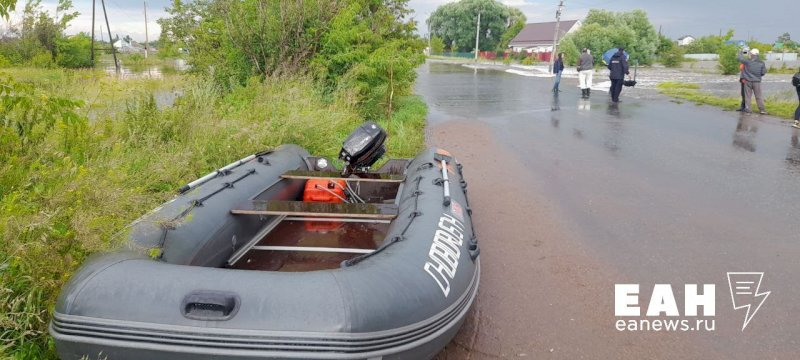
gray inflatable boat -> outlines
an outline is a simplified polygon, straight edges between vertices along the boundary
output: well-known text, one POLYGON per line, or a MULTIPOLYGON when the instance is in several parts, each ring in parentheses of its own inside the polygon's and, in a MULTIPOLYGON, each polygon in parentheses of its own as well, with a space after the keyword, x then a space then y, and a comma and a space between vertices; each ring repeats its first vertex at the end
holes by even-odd
POLYGON ((126 249, 92 258, 68 281, 59 298, 49 327, 61 359, 428 359, 436 355, 456 334, 472 304, 479 285, 479 252, 460 164, 444 150, 429 149, 410 160, 390 160, 373 173, 368 170, 384 153, 385 132, 373 123, 365 123, 345 141, 340 157, 345 163, 343 172, 333 167, 328 159, 311 156, 299 146, 286 145, 247 157, 183 187, 177 197, 133 223, 126 249))

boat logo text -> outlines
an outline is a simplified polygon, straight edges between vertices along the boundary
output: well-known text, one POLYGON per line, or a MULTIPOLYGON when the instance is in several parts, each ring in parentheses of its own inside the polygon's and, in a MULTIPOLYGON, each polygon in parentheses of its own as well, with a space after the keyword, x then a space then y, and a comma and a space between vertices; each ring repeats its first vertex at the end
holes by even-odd
POLYGON ((450 281, 455 277, 458 266, 461 253, 460 249, 463 243, 465 228, 463 222, 448 214, 444 214, 439 218, 438 227, 434 235, 429 252, 429 260, 424 264, 424 269, 435 281, 442 291, 445 297, 449 296, 450 286, 450 281))

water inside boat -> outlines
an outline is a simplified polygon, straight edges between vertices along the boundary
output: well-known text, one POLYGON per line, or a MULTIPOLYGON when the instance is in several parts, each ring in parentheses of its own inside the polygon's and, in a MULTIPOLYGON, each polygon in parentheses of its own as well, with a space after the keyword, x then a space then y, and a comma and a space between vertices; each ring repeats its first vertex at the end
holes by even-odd
MULTIPOLYGON (((400 180, 386 181, 388 175, 347 181, 346 202, 333 203, 304 201, 302 192, 294 201, 274 201, 259 196, 248 204, 232 211, 236 215, 273 215, 273 220, 267 223, 251 242, 235 253, 228 262, 228 268, 247 270, 298 272, 339 268, 343 261, 374 251, 383 243, 389 227, 397 212, 395 201, 401 186, 400 180)), ((287 177, 280 181, 310 181, 303 178, 287 177)))
POLYGON ((360 253, 319 251, 287 251, 288 248, 305 248, 374 250, 383 243, 389 223, 336 222, 308 221, 282 221, 274 230, 260 241, 240 259, 230 267, 236 269, 293 272, 338 268, 342 262, 360 254, 360 253), (256 250, 260 248, 266 249, 279 246, 281 250, 256 250))

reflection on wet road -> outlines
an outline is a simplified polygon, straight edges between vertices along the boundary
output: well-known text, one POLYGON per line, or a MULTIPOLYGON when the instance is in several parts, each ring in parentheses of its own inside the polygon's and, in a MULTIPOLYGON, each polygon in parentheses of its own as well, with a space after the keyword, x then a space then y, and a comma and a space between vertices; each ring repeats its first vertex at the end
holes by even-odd
POLYGON ((544 205, 570 235, 523 235, 518 241, 489 239, 504 227, 524 226, 493 215, 489 221, 483 207, 494 213, 522 197, 491 194, 502 184, 481 180, 469 190, 481 199, 474 205, 478 236, 483 237, 482 254, 484 273, 477 309, 453 345, 439 357, 460 358, 465 353, 474 358, 511 357, 550 352, 567 358, 609 356, 624 358, 656 357, 767 358, 800 358, 800 191, 800 147, 797 131, 773 118, 739 114, 686 103, 626 98, 623 90, 621 105, 609 105, 607 93, 593 92, 591 101, 581 100, 574 80, 562 82, 563 92, 555 99, 548 91, 550 79, 524 77, 497 71, 468 69, 460 66, 430 63, 421 67, 416 90, 428 102, 433 145, 458 147, 464 124, 485 129, 491 138, 483 150, 494 153, 476 153, 477 146, 463 146, 453 153, 465 162, 466 178, 490 177, 491 166, 516 166, 515 175, 530 177, 512 191, 535 193, 543 204, 518 205, 532 212, 544 205), (683 310, 683 283, 716 283, 716 331, 633 334, 614 331, 613 295, 614 283, 639 283, 643 287, 640 302, 645 307, 654 283, 672 284, 679 306, 683 310), (740 331, 744 314, 732 308, 726 276, 727 271, 764 271, 764 289, 774 292, 745 331, 740 331), (551 250, 566 254, 581 253, 591 273, 579 282, 592 291, 561 294, 552 291, 571 291, 557 272, 517 274, 506 264, 550 257, 551 250), (580 321, 591 312, 598 314, 581 329, 553 323, 549 332, 571 332, 553 335, 535 326, 559 311, 569 321, 580 321), (523 287, 556 284, 537 300, 533 289, 504 293, 499 282, 521 281, 523 287), (523 248, 528 243, 563 238, 576 238, 575 248, 523 248), (581 299, 564 297, 594 292, 597 299, 594 310, 581 299), (503 328, 512 319, 519 323, 515 329, 503 328), (490 335, 480 328, 494 321, 490 335), (527 260, 498 257, 507 253, 527 260), (516 334, 522 330, 536 335, 526 337, 516 334), (488 168, 466 167, 471 163, 488 168), (510 315, 508 306, 519 310, 510 315))

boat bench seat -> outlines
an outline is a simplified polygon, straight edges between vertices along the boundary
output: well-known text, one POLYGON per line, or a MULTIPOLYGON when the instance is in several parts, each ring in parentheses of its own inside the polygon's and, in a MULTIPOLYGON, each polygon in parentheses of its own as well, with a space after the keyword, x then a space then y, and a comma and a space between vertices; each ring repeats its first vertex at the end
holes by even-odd
POLYGON ((398 206, 393 204, 359 203, 334 203, 312 202, 292 201, 262 200, 253 200, 231 210, 231 213, 235 215, 274 215, 297 216, 310 216, 324 218, 342 218, 388 220, 394 219, 398 213, 398 206))
POLYGON ((398 183, 403 182, 406 178, 402 175, 396 175, 385 173, 361 173, 353 174, 357 177, 351 177, 343 178, 340 172, 324 171, 316 171, 290 170, 280 176, 285 179, 301 179, 305 180, 312 179, 324 179, 341 180, 357 182, 375 182, 398 183))

